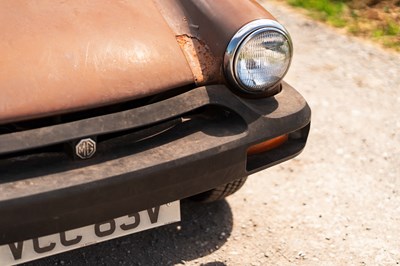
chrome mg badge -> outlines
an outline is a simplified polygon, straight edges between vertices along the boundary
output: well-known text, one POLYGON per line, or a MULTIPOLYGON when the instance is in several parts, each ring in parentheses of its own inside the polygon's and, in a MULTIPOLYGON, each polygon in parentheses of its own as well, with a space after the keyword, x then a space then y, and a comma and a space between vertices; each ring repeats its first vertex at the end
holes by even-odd
POLYGON ((83 139, 78 142, 75 147, 75 152, 78 157, 82 159, 88 159, 92 157, 95 154, 96 150, 96 142, 90 138, 85 138, 87 139, 83 139))

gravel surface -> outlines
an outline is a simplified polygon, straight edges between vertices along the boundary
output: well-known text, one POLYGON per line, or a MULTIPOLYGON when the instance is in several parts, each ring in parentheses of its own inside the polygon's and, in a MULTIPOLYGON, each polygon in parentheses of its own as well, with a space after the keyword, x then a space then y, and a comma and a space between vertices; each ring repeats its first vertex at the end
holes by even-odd
POLYGON ((103 265, 291 265, 395 265, 400 263, 400 121, 400 56, 382 49, 362 40, 347 36, 336 30, 310 20, 288 7, 269 1, 264 5, 290 30, 295 46, 295 58, 286 80, 302 93, 308 101, 313 111, 312 127, 309 142, 304 152, 295 159, 252 176, 238 193, 221 202, 205 205, 182 202, 182 223, 163 227, 34 262, 30 265, 78 265, 82 264, 103 265))

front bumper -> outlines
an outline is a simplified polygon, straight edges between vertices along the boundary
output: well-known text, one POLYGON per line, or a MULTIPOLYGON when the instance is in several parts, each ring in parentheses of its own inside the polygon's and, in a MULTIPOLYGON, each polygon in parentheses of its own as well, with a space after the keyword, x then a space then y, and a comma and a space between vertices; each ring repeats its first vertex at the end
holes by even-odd
POLYGON ((183 122, 153 136, 137 141, 134 133, 100 143, 96 157, 86 161, 72 161, 62 153, 47 153, 1 159, 0 164, 0 245, 55 233, 103 221, 197 194, 266 168, 295 156, 304 148, 308 134, 311 111, 302 96, 287 84, 282 83, 282 92, 274 97, 254 100, 240 98, 221 85, 201 87, 160 102, 127 111, 51 127, 22 132, 18 135, 0 136, 1 152, 18 151, 29 145, 42 145, 46 142, 55 143, 121 130, 140 128, 183 116, 183 122), (288 142, 278 148, 259 155, 247 156, 247 149, 252 145, 288 133, 293 133, 288 142), (193 111, 212 106, 224 113, 224 118, 214 119, 207 115, 192 115, 193 111))

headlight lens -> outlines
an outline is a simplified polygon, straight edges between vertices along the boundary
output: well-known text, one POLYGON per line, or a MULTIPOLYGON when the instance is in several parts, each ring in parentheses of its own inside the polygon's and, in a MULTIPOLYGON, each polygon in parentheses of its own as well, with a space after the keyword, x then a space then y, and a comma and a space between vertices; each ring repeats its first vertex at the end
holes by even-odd
POLYGON ((289 67, 291 55, 288 41, 281 33, 269 30, 260 30, 260 31, 247 38, 240 46, 237 52, 234 65, 235 69, 235 74, 239 82, 249 90, 254 91, 262 91, 277 83, 284 75, 289 67))
POLYGON ((268 90, 277 85, 284 76, 289 68, 292 56, 292 45, 289 34, 280 24, 275 21, 269 20, 259 20, 246 25, 235 35, 228 47, 225 59, 226 71, 229 80, 237 87, 246 93, 268 95, 268 90))

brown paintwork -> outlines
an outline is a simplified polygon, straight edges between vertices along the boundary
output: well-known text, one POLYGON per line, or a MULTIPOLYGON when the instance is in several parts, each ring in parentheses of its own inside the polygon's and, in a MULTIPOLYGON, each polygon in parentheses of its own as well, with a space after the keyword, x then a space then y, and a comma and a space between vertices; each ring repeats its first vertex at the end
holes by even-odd
POLYGON ((174 36, 152 1, 124 1, 106 0, 96 1, 14 0, 12 1, 0 1, 0 123, 88 108, 144 96, 172 88, 193 83, 193 76, 174 36))
POLYGON ((267 19, 276 19, 256 2, 252 0, 237 1, 225 0, 154 0, 157 4, 162 14, 175 35, 191 67, 196 84, 201 85, 221 83, 224 79, 223 75, 222 64, 225 51, 227 45, 235 33, 244 25, 251 21, 262 18, 267 19))
POLYGON ((228 43, 235 33, 244 25, 251 21, 262 18, 269 19, 274 19, 271 14, 254 1, 245 0, 239 1, 225 0, 221 1, 209 0, 176 0, 182 5, 184 10, 191 34, 201 39, 206 43, 207 43, 213 53, 218 57, 223 57, 228 43))
POLYGON ((270 14, 253 1, 205 0, 175 0, 129 1, 102 0, 93 2, 74 0, 59 1, 51 0, 16 0, 12 1, 0 1, 0 124, 15 121, 85 109, 138 98, 195 82, 199 85, 221 83, 223 79, 222 62, 227 43, 240 27, 248 22, 258 18, 273 18, 270 14))

